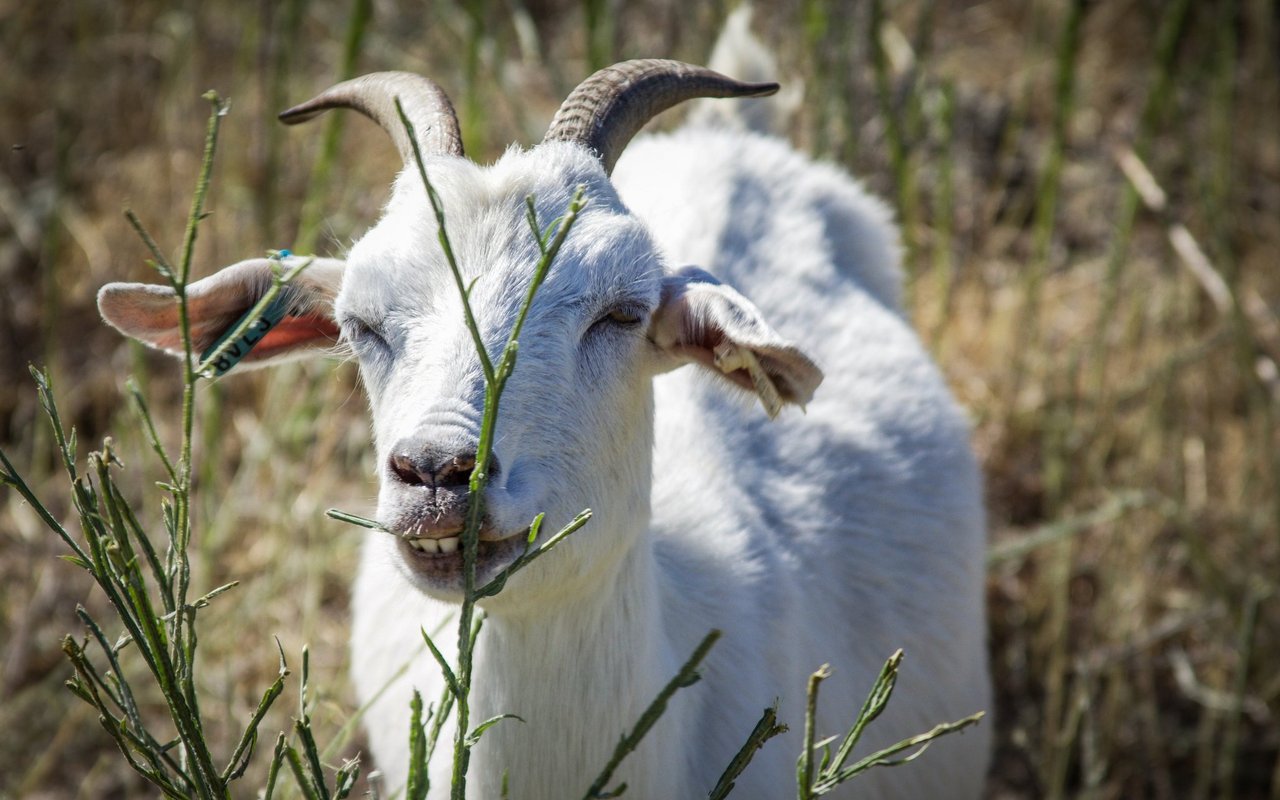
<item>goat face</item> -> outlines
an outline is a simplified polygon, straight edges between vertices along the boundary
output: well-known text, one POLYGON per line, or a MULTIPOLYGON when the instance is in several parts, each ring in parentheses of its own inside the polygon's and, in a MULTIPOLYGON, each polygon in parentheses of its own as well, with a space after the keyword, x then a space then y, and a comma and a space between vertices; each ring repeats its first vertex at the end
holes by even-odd
MULTIPOLYGON (((640 530, 648 500, 650 377, 668 362, 648 338, 649 324, 660 301, 665 269, 644 227, 623 209, 597 160, 579 147, 555 142, 528 152, 512 152, 487 170, 457 158, 433 158, 426 167, 446 209, 446 227, 485 348, 496 363, 526 295, 540 252, 525 218, 525 196, 535 197, 538 220, 545 224, 563 214, 577 186, 585 187, 588 200, 531 307, 520 337, 518 363, 501 398, 478 554, 478 579, 485 582, 522 551, 531 520, 544 511, 549 533, 590 505, 597 506, 595 521, 562 567, 567 582, 608 571, 624 542, 608 542, 602 533, 640 530)), ((372 408, 380 474, 379 519, 393 530, 416 538, 386 543, 399 551, 395 561, 422 589, 455 597, 461 586, 461 555, 456 548, 468 502, 468 482, 478 446, 485 395, 484 375, 457 286, 438 240, 436 222, 416 170, 403 172, 383 220, 351 249, 334 317, 358 359, 372 408)))
MULTIPOLYGON (((425 166, 445 208, 446 226, 484 347, 492 360, 500 354, 529 287, 540 252, 526 220, 525 197, 533 196, 541 225, 562 215, 579 186, 588 200, 533 303, 520 336, 519 360, 501 398, 478 552, 478 582, 486 582, 522 552, 534 514, 545 511, 548 534, 590 505, 596 512, 590 529, 516 577, 503 597, 527 605, 538 592, 566 597, 608 579, 647 520, 652 429, 652 375, 692 361, 742 388, 758 392, 772 414, 781 402, 806 402, 822 377, 810 360, 772 331, 747 299, 695 267, 670 272, 642 224, 623 207, 607 176, 622 147, 651 115, 688 97, 754 95, 775 90, 776 84, 742 84, 706 70, 663 60, 619 64, 586 80, 566 101, 541 146, 509 153, 490 168, 464 160, 452 108, 434 83, 403 73, 382 73, 349 81, 282 115, 287 122, 303 121, 328 108, 351 107, 377 120, 394 138, 406 163, 383 218, 352 249, 346 263, 322 258, 288 287, 290 308, 280 325, 263 336, 244 361, 259 364, 330 344, 340 333, 358 358, 373 413, 380 479, 379 517, 405 539, 385 539, 386 555, 421 589, 443 599, 458 599, 462 584, 459 545, 485 401, 483 370, 416 166, 416 151, 425 152, 425 166), (395 98, 418 133, 415 140, 401 125, 395 98)), ((258 258, 229 267, 187 287, 194 348, 206 348, 254 304, 271 284, 272 263, 258 258)), ((169 352, 181 352, 172 290, 138 284, 110 284, 98 296, 104 318, 125 333, 169 352)))

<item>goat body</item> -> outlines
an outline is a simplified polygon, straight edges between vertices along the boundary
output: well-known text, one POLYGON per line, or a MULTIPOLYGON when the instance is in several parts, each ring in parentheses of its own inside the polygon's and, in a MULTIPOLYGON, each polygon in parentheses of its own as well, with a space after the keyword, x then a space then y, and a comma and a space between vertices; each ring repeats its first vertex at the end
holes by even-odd
MULTIPOLYGON (((982 593, 984 528, 979 476, 967 444, 968 428, 899 309, 898 252, 888 211, 836 169, 807 161, 773 138, 709 129, 687 129, 673 135, 639 138, 620 161, 613 180, 622 201, 648 227, 673 264, 700 263, 752 298, 775 327, 801 338, 828 378, 803 415, 787 413, 774 422, 700 373, 680 369, 655 379, 651 510, 646 511, 644 474, 635 476, 626 495, 597 497, 595 506, 627 509, 625 526, 646 527, 583 588, 531 602, 491 607, 475 662, 473 719, 514 712, 523 718, 488 731, 471 759, 476 797, 496 797, 504 770, 520 797, 551 798, 584 788, 662 685, 712 627, 725 633, 705 664, 703 681, 678 695, 663 720, 618 774, 637 798, 699 797, 709 790, 760 714, 776 697, 791 733, 763 749, 734 792, 739 798, 778 798, 793 792, 807 674, 825 662, 835 667, 821 694, 821 736, 847 729, 887 655, 902 646, 907 654, 894 702, 868 733, 866 747, 884 745, 989 706, 982 593)), ((377 761, 392 776, 407 771, 408 696, 415 685, 430 699, 442 688, 437 666, 422 651, 419 626, 432 633, 447 629, 456 606, 421 596, 400 578, 383 542, 367 545, 355 591, 354 671, 377 761)), ((940 742, 916 768, 870 773, 857 783, 867 796, 964 797, 980 793, 990 733, 982 727, 940 742)), ((501 173, 527 154, 512 153, 492 170, 501 173)), ((448 784, 447 764, 437 764, 433 784, 448 784)))
MULTIPOLYGON (((901 313, 896 235, 886 209, 835 168, 813 163, 767 135, 700 126, 636 141, 608 176, 619 150, 644 119, 580 121, 598 86, 586 82, 566 103, 543 144, 482 167, 464 159, 448 99, 425 80, 394 72, 342 85, 285 114, 300 120, 335 105, 356 108, 389 126, 391 99, 414 92, 428 98, 406 112, 430 131, 425 165, 446 209, 448 229, 488 352, 500 349, 527 288, 538 250, 524 223, 526 195, 544 222, 560 214, 579 185, 589 199, 528 314, 517 367, 502 399, 478 556, 481 581, 510 561, 537 511, 552 532, 588 505, 596 511, 589 526, 512 578, 504 592, 482 602, 488 618, 475 655, 471 719, 517 714, 485 733, 470 759, 470 796, 497 798, 505 773, 515 797, 552 800, 584 790, 642 711, 709 629, 724 631, 695 686, 680 691, 657 726, 615 774, 632 797, 665 800, 706 795, 765 708, 776 700, 792 732, 765 747, 738 782, 737 800, 791 795, 809 672, 829 662, 835 675, 822 686, 819 736, 847 730, 886 657, 900 646, 907 654, 893 702, 864 738, 863 751, 989 707, 982 598, 984 527, 979 475, 967 443, 968 427, 901 313), (759 386, 757 368, 781 401, 808 406, 768 421, 741 390, 759 386)), ((375 760, 393 789, 408 772, 409 697, 439 698, 443 679, 421 640, 424 628, 454 658, 451 631, 460 591, 456 533, 484 400, 482 372, 417 170, 410 164, 397 180, 383 218, 339 261, 323 260, 289 287, 294 302, 280 333, 265 334, 259 363, 324 344, 338 329, 357 355, 372 410, 380 476, 379 518, 413 542, 378 536, 365 543, 354 591, 352 670, 375 760)), ((942 740, 916 767, 872 772, 857 784, 868 796, 975 797, 986 769, 989 725, 942 740)), ((270 265, 261 259, 229 267, 189 288, 196 346, 217 338, 269 284, 270 265)), ((112 284, 99 295, 104 318, 129 334, 169 351, 177 349, 171 292, 135 284, 112 284)), ((672 74, 698 94, 768 92, 675 62, 631 62, 601 73, 608 92, 672 74)), ((447 795, 449 765, 439 756, 432 769, 433 797, 447 795)))

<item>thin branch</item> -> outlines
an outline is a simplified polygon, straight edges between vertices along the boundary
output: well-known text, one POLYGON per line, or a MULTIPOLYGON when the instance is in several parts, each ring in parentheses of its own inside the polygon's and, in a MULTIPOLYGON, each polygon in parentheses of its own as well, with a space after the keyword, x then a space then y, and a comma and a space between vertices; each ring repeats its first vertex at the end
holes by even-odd
POLYGON ((775 700, 774 705, 764 710, 763 715, 751 732, 743 745, 735 755, 708 796, 708 800, 724 800, 735 786, 735 782, 757 753, 768 740, 788 730, 788 726, 776 722, 778 704, 775 700))
POLYGON ((643 713, 633 729, 621 737, 610 759, 583 796, 583 800, 599 800, 620 795, 625 789, 625 783, 610 792, 604 791, 614 773, 625 757, 636 749, 645 736, 666 710, 669 701, 677 690, 691 686, 700 679, 697 669, 721 635, 720 630, 712 630, 703 639, 677 673, 660 691, 643 713))

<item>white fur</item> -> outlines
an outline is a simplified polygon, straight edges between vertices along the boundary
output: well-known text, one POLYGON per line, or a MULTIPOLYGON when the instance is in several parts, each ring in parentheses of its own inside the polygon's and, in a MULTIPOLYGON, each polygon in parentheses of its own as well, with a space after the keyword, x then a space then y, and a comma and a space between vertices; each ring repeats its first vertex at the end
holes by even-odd
MULTIPOLYGON (((901 313, 897 241, 887 210, 833 167, 813 164, 776 140, 750 134, 688 129, 632 143, 613 176, 619 200, 585 151, 559 144, 509 153, 489 170, 447 159, 432 164, 463 265, 485 263, 474 296, 495 350, 533 255, 521 232, 494 244, 495 214, 518 230, 519 196, 533 191, 547 220, 562 209, 572 185, 586 182, 591 201, 534 310, 552 309, 619 279, 655 292, 648 241, 627 227, 642 219, 670 266, 698 263, 755 300, 772 327, 801 342, 829 376, 804 415, 791 410, 772 423, 755 407, 688 367, 649 381, 659 367, 639 368, 580 385, 548 313, 531 317, 526 341, 548 340, 544 350, 525 352, 503 409, 496 452, 523 491, 499 482, 491 492, 494 511, 516 524, 542 509, 559 525, 585 504, 598 512, 589 529, 512 581, 506 593, 491 602, 476 661, 473 720, 514 712, 527 722, 504 722, 487 734, 471 760, 471 797, 496 797, 505 770, 515 797, 549 800, 581 793, 647 703, 709 629, 724 631, 699 684, 678 694, 660 725, 620 769, 630 797, 662 800, 705 795, 766 706, 776 698, 792 732, 768 745, 739 782, 737 799, 790 797, 802 726, 805 677, 823 662, 836 674, 823 685, 820 737, 846 730, 886 656, 901 646, 907 655, 896 695, 859 752, 990 707, 982 594, 984 527, 979 475, 969 449, 967 425, 901 313), (536 466, 521 474, 523 449, 536 466)), ((339 311, 431 289, 444 313, 415 322, 427 355, 372 390, 379 451, 433 414, 460 414, 452 424, 471 426, 480 401, 476 370, 415 176, 402 176, 385 220, 353 250, 339 311), (349 293, 372 284, 387 294, 380 301, 349 293), (375 262, 382 276, 367 283, 353 281, 375 262)), ((355 591, 353 670, 376 761, 395 786, 407 769, 408 695, 414 685, 429 699, 438 697, 442 679, 419 639, 420 625, 451 646, 453 605, 423 596, 402 570, 389 540, 367 543, 355 591)), ((938 743, 914 766, 872 772, 854 786, 868 797, 974 797, 980 792, 989 748, 989 724, 938 743)), ((433 792, 446 793, 447 751, 433 769, 433 792)))

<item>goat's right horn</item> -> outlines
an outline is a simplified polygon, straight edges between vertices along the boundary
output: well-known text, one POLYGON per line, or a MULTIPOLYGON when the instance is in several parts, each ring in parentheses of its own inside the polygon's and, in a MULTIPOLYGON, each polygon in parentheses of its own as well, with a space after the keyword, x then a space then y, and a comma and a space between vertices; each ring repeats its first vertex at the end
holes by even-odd
POLYGON ((412 145, 395 107, 395 98, 399 98, 406 116, 412 124, 423 156, 434 154, 464 156, 456 113, 446 94, 435 82, 413 73, 390 71, 372 73, 336 84, 310 100, 280 113, 279 120, 291 125, 306 122, 328 109, 345 108, 357 111, 373 120, 391 136, 403 161, 408 165, 414 162, 412 145))
POLYGON ((666 59, 638 59, 615 64, 598 71, 583 81, 565 100, 557 112, 543 141, 577 141, 598 155, 607 173, 611 173, 618 158, 629 141, 652 117, 681 102, 698 97, 744 97, 770 95, 780 89, 777 83, 748 83, 735 80, 707 68, 666 59))

